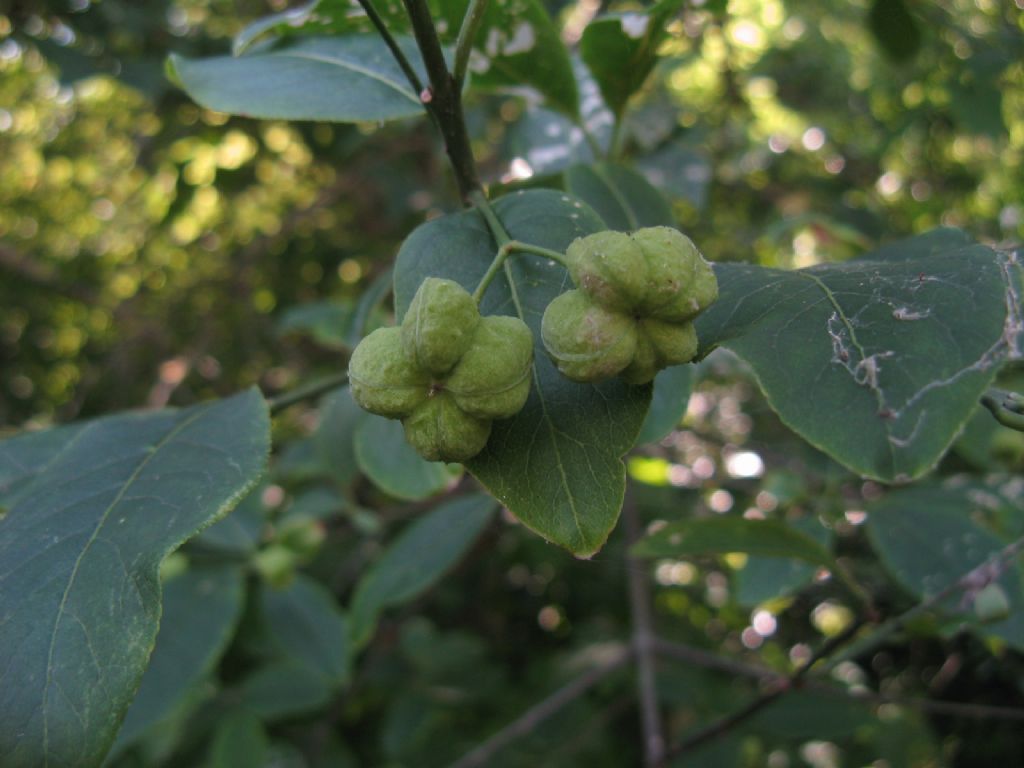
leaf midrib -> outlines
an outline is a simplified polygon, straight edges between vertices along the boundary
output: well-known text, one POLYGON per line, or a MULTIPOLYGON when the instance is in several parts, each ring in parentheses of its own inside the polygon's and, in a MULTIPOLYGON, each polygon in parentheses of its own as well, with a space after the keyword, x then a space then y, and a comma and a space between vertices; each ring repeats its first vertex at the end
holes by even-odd
MULTIPOLYGON (((543 390, 537 370, 536 362, 532 362, 531 367, 538 398, 541 405, 543 421, 547 427, 557 460, 556 465, 558 469, 560 481, 574 521, 581 542, 585 547, 589 547, 588 540, 582 526, 574 498, 569 486, 562 457, 553 423, 548 413, 543 390)), ((507 260, 503 266, 506 278, 509 284, 510 293, 517 313, 522 321, 526 322, 525 313, 520 302, 516 285, 509 262, 507 260)))
MULTIPOLYGON (((182 421, 172 429, 148 451, 122 487, 115 498, 104 511, 88 541, 86 542, 73 567, 56 616, 49 644, 46 671, 47 677, 43 695, 43 750, 44 766, 49 766, 48 723, 49 719, 48 696, 53 680, 53 658, 57 633, 63 617, 68 597, 76 579, 82 561, 99 534, 110 514, 149 463, 171 440, 205 413, 209 409, 203 408, 182 421)), ((89 430, 82 430, 82 434, 89 430)))
POLYGON ((394 90, 405 98, 418 106, 422 106, 418 98, 409 91, 402 85, 369 68, 361 66, 350 61, 320 54, 313 54, 305 51, 285 50, 271 55, 282 58, 293 58, 318 62, 335 66, 353 71, 375 80, 394 90))

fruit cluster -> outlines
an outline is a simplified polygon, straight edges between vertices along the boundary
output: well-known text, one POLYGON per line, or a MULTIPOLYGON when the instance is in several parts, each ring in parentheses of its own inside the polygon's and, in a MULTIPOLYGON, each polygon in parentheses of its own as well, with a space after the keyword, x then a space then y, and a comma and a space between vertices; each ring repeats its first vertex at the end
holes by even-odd
POLYGON ((627 234, 609 230, 575 240, 566 251, 570 275, 577 288, 561 295, 548 305, 542 320, 542 341, 563 375, 578 382, 593 382, 619 375, 630 384, 648 383, 661 368, 691 361, 697 353, 698 343, 692 320, 717 298, 717 281, 711 268, 688 238, 670 227, 651 227, 627 234))
MULTIPOLYGON (((349 364, 350 388, 356 403, 372 413, 402 421, 407 440, 425 459, 455 462, 467 461, 485 448, 494 419, 510 418, 523 407, 529 395, 533 356, 533 334, 521 319, 504 316, 481 317, 474 297, 452 280, 430 277, 420 285, 400 326, 378 329, 366 337, 354 351, 349 364)), ((718 297, 714 272, 687 237, 669 227, 651 227, 630 234, 606 231, 575 240, 567 249, 566 260, 575 287, 549 303, 541 321, 542 342, 562 374, 577 382, 593 382, 619 375, 630 384, 646 384, 664 367, 692 361, 699 347, 692 320, 718 297)))
POLYGON ((357 346, 348 365, 351 394, 362 408, 378 415, 402 420, 407 441, 426 459, 453 462, 465 461, 483 450, 490 433, 492 420, 510 417, 522 408, 529 394, 532 368, 533 336, 522 319, 504 316, 481 317, 473 297, 454 281, 430 277, 419 287, 400 326, 375 330, 357 346))

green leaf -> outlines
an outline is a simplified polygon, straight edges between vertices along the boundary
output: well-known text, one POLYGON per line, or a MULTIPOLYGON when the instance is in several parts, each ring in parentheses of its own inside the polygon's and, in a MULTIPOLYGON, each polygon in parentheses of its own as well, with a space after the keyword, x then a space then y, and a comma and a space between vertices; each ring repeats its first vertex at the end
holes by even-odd
POLYGON ((265 588, 261 595, 262 616, 276 645, 290 657, 336 686, 347 681, 349 673, 348 634, 345 619, 331 593, 314 580, 300 574, 287 588, 279 590, 265 588))
POLYGON ((443 503, 404 530, 362 578, 356 587, 350 611, 351 639, 354 647, 362 647, 371 639, 379 615, 384 609, 408 602, 426 591, 465 554, 492 518, 495 506, 493 500, 481 495, 471 495, 443 503))
MULTIPOLYGON (((155 640, 161 608, 158 571, 161 560, 185 540, 226 513, 252 487, 263 470, 269 447, 269 419, 265 402, 255 389, 228 399, 183 410, 119 415, 85 424, 41 468, 0 523, 0 645, 6 657, 0 675, 0 750, 5 766, 96 765, 109 748, 140 681, 155 640)), ((27 435, 2 445, 16 457, 20 441, 39 438, 27 435)))
POLYGON ((268 737, 260 719, 253 714, 243 710, 237 710, 227 715, 218 725, 213 738, 205 768, 261 768, 268 764, 270 746, 268 737))
POLYGON ((641 228, 661 225, 675 226, 675 219, 667 200, 639 173, 623 166, 607 163, 597 163, 592 165, 576 165, 566 170, 565 179, 567 191, 589 204, 610 228, 619 231, 631 231, 641 228))
POLYGON ((668 435, 680 422, 686 411, 692 389, 693 367, 689 365, 680 365, 661 370, 655 377, 650 408, 644 421, 636 441, 637 446, 658 441, 668 435))
POLYGON ((291 658, 267 664, 246 677, 233 693, 241 705, 264 720, 275 721, 304 715, 322 708, 330 701, 332 692, 329 682, 324 676, 307 665, 291 658))
MULTIPOLYGON (((512 419, 496 421, 485 450, 466 464, 468 468, 525 526, 583 558, 599 551, 619 517, 625 486, 625 469, 620 458, 634 443, 646 413, 651 386, 631 387, 616 379, 594 385, 573 383, 557 372, 540 341, 540 320, 550 300, 570 286, 565 270, 544 258, 515 253, 487 291, 481 306, 484 314, 517 314, 530 326, 535 338, 533 388, 525 408, 512 419)), ((396 312, 402 316, 421 281, 429 275, 452 278, 472 292, 491 262, 497 247, 478 211, 469 211, 433 220, 415 230, 400 249, 395 276, 396 312)), ((513 238, 563 252, 571 240, 606 228, 589 208, 569 196, 546 190, 534 190, 500 198, 493 206, 513 238)))
MULTIPOLYGON (((1009 543, 973 520, 982 506, 974 500, 970 489, 935 485, 924 485, 892 492, 868 509, 867 533, 883 564, 910 593, 920 599, 936 594, 976 567, 982 565, 1009 543)), ((1004 620, 979 626, 978 631, 985 635, 1000 637, 1018 650, 1024 649, 1024 570, 1018 557, 997 581, 1009 599, 1012 613, 1004 620)), ((962 595, 958 594, 944 604, 943 608, 955 614, 968 607, 960 603, 962 595)), ((966 610, 963 621, 973 622, 973 612, 966 610)))
POLYGON ((663 558, 675 558, 700 555, 733 553, 737 552, 768 557, 791 558, 831 568, 835 566, 834 558, 825 548, 808 535, 794 529, 781 521, 749 519, 736 516, 721 516, 680 521, 668 524, 633 545, 631 552, 638 557, 663 558))
POLYGON ((920 48, 922 35, 919 24, 909 11, 904 0, 873 0, 868 17, 868 27, 883 50, 890 58, 898 62, 903 62, 913 58, 920 48))
POLYGON ((78 423, 35 432, 21 434, 5 440, 0 440, 0 507, 10 509, 16 504, 19 497, 37 476, 46 472, 50 462, 59 457, 62 448, 75 439, 79 432, 87 427, 87 423, 78 423))
MULTIPOLYGON (((531 88, 543 95, 548 105, 574 117, 579 111, 577 86, 568 52, 561 40, 558 29, 539 0, 492 0, 487 5, 469 60, 471 87, 485 89, 514 89, 531 88)), ((448 39, 454 39, 468 8, 469 0, 437 0, 439 14, 447 25, 446 30, 448 39)))
POLYGON ((360 469, 379 488, 395 498, 412 501, 426 499, 444 490, 460 473, 458 466, 426 461, 406 442, 401 422, 369 414, 363 414, 356 427, 355 436, 355 453, 360 469))
POLYGON ((589 23, 584 30, 580 43, 581 56, 598 83, 605 101, 617 117, 621 116, 630 97, 641 87, 657 61, 657 49, 666 36, 666 23, 682 5, 681 0, 663 0, 647 12, 631 11, 604 15, 589 23))
MULTIPOLYGON (((168 61, 174 77, 194 100, 204 107, 226 113, 258 118, 350 122, 394 120, 424 114, 423 107, 384 43, 375 35, 338 38, 297 37, 288 40, 269 50, 238 57, 225 56, 202 59, 189 59, 173 54, 168 61)), ((398 41, 412 61, 419 61, 414 43, 405 37, 398 41)))
POLYGON ((1019 313, 1019 266, 1011 259, 973 243, 957 230, 941 230, 898 242, 859 259, 791 271, 736 264, 717 264, 721 297, 695 322, 704 353, 721 344, 749 363, 770 404, 788 426, 818 448, 859 474, 889 482, 901 482, 920 476, 934 466, 974 410, 1004 359, 1019 355, 1021 324, 1019 313))
MULTIPOLYGON (((577 115, 577 90, 568 53, 561 41, 558 29, 539 0, 493 0, 487 5, 469 63, 471 85, 475 88, 490 90, 532 88, 545 97, 548 104, 572 116, 577 115)), ((297 36, 375 34, 364 13, 353 13, 353 4, 345 0, 321 0, 295 9, 258 20, 245 29, 236 37, 233 49, 238 54, 251 48, 254 43, 269 36, 294 40, 297 36)), ((443 43, 454 43, 470 0, 431 0, 430 5, 437 22, 437 31, 443 43)), ((379 0, 373 4, 392 34, 407 34, 410 28, 408 17, 399 0, 379 0)), ((406 51, 407 58, 418 65, 420 57, 414 47, 406 51)))
MULTIPOLYGON (((812 581, 817 571, 817 566, 805 561, 767 557, 751 556, 736 574, 735 598, 740 605, 751 606, 789 594, 812 581)), ((818 518, 812 515, 786 522, 787 525, 810 537, 827 550, 831 549, 832 533, 819 522, 818 518)))
POLYGON ((319 423, 312 437, 315 455, 322 465, 325 476, 329 477, 342 487, 347 487, 352 483, 358 473, 355 445, 355 430, 364 412, 359 407, 352 398, 348 387, 342 387, 325 396, 319 403, 319 423))
POLYGON ((244 594, 244 575, 240 566, 194 567, 164 583, 161 629, 137 694, 130 707, 111 753, 115 755, 154 728, 159 727, 190 699, 193 689, 209 675, 229 642, 241 613, 244 594))

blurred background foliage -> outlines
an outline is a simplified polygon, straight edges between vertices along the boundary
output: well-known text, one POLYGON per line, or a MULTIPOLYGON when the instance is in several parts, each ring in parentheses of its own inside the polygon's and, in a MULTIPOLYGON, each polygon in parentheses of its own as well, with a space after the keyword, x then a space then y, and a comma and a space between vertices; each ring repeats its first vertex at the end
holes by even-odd
MULTIPOLYGON (((39 427, 129 407, 183 405, 258 383, 270 395, 341 367, 360 297, 386 271, 403 237, 421 220, 457 208, 458 199, 426 122, 350 126, 261 122, 204 111, 163 79, 164 55, 223 53, 244 24, 287 5, 259 0, 6 0, 0 11, 0 431, 39 427)), ((883 240, 946 225, 962 227, 984 242, 1007 246, 1024 238, 1024 4, 1019 0, 940 0, 924 3, 791 0, 694 0, 672 24, 655 70, 614 136, 586 86, 582 98, 592 140, 629 159, 670 201, 679 223, 709 258, 794 267, 845 259, 883 240)), ((292 410, 275 424, 280 447, 269 482, 229 519, 167 563, 168 585, 208 564, 245 563, 251 589, 237 593, 221 666, 205 670, 181 700, 117 747, 116 765, 445 765, 630 635, 621 536, 592 561, 577 562, 506 521, 486 528, 458 569, 429 594, 387 614, 351 672, 334 670, 331 685, 287 666, 299 653, 281 634, 289 616, 264 604, 281 588, 303 605, 321 588, 349 603, 354 586, 394 534, 441 493, 466 491, 456 472, 424 472, 409 489, 373 482, 372 435, 359 439, 359 418, 343 390, 314 408, 292 410), (237 763, 242 744, 255 754, 237 763)), ((744 510, 784 518, 848 558, 854 576, 886 610, 907 608, 915 597, 881 570, 864 528, 865 510, 881 494, 793 437, 768 409, 747 372, 729 358, 713 356, 698 368, 698 383, 679 428, 629 457, 634 502, 647 517, 744 510)), ((695 759, 704 766, 1013 765, 1024 763, 1018 725, 808 692, 789 697, 695 759)), ((783 669, 850 622, 858 604, 847 591, 809 566, 725 555, 656 565, 658 621, 665 636, 783 669)), ((887 694, 1024 707, 1024 666, 1018 654, 1024 635, 921 625, 903 641, 835 671, 842 686, 887 694)), ((593 158, 585 132, 523 94, 481 96, 470 103, 468 119, 483 173, 496 188, 559 184, 566 166, 593 158)), ((618 766, 635 764, 640 738, 632 689, 613 676, 489 764, 618 766)), ((1005 473, 978 504, 990 525, 1019 536, 1024 441, 980 413, 930 482, 940 483, 965 471, 1005 473)), ((757 685, 710 670, 665 662, 658 680, 673 735, 743 703, 757 685)), ((633 6, 585 1, 547 4, 570 46, 596 12, 633 6)))

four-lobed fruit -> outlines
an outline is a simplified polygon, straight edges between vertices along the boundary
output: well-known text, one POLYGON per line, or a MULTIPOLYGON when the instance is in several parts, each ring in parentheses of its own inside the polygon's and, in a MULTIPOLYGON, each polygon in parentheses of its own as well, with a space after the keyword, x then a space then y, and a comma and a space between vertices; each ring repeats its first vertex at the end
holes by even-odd
POLYGON ((574 241, 566 252, 570 275, 577 288, 564 293, 548 305, 542 320, 542 341, 561 373, 578 382, 593 382, 619 375, 630 384, 648 383, 664 367, 692 361, 699 348, 692 320, 717 298, 717 282, 713 272, 690 239, 670 227, 650 227, 628 234, 606 230, 574 241))
POLYGON ((426 460, 463 462, 479 453, 487 443, 492 420, 511 417, 522 408, 529 394, 532 365, 533 336, 524 322, 517 318, 502 316, 481 317, 472 296, 454 281, 430 277, 420 285, 400 326, 378 329, 359 342, 349 362, 349 377, 352 396, 361 407, 379 415, 402 420, 407 440, 426 460))

